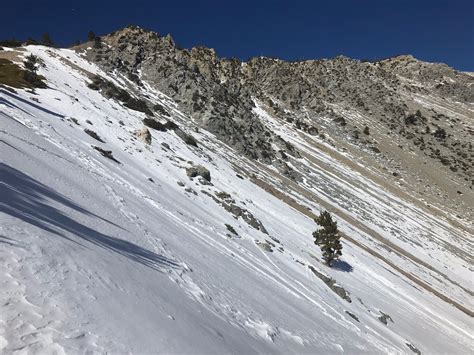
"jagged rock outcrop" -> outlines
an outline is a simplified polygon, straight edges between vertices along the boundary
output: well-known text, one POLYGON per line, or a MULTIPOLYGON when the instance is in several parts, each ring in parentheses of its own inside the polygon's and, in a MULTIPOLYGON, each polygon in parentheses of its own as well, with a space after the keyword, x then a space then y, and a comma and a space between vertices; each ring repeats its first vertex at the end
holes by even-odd
POLYGON ((472 108, 474 104, 474 76, 459 72, 443 64, 424 63, 409 56, 401 56, 373 62, 355 60, 341 56, 332 59, 289 62, 272 58, 258 57, 245 62, 234 59, 219 58, 213 49, 202 47, 181 50, 169 36, 164 36, 132 26, 103 37, 104 48, 88 48, 87 55, 106 70, 117 70, 140 86, 142 79, 171 97, 200 125, 246 156, 274 166, 293 180, 301 180, 301 174, 292 170, 285 161, 289 158, 301 158, 297 150, 263 123, 255 112, 256 101, 270 114, 293 126, 295 130, 325 140, 333 145, 343 142, 386 161, 388 169, 395 169, 406 161, 405 155, 413 151, 444 169, 472 187, 474 183, 473 167, 474 151, 472 145, 472 108), (438 101, 445 100, 461 104, 454 110, 450 104, 431 106, 424 103, 432 95, 438 101), (385 145, 385 138, 397 135, 398 146, 385 145), (371 135, 360 134, 366 125, 371 127, 371 135))
POLYGON ((137 27, 130 27, 102 38, 111 46, 106 49, 90 49, 90 57, 107 70, 118 70, 129 76, 135 77, 139 69, 147 81, 178 101, 184 110, 222 140, 249 157, 269 164, 275 158, 275 151, 272 145, 274 135, 258 120, 252 110, 254 106, 251 92, 236 78, 223 81, 217 68, 221 62, 213 50, 202 47, 186 50, 177 48, 170 36, 160 37, 155 33, 143 30, 137 27))

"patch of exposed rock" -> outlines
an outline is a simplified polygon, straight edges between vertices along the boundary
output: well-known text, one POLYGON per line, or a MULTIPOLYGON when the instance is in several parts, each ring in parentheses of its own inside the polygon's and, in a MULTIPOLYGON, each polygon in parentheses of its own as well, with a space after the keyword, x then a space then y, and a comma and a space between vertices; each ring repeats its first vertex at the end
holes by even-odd
POLYGON ((393 321, 391 317, 387 314, 381 311, 378 311, 382 314, 378 318, 383 324, 388 325, 388 321, 392 322, 393 324, 393 321))
POLYGON ((197 47, 190 50, 177 48, 170 36, 162 37, 155 33, 135 27, 128 27, 102 38, 111 47, 98 49, 92 48, 89 52, 101 52, 98 60, 96 53, 90 53, 91 58, 106 70, 117 70, 126 75, 136 75, 140 70, 143 79, 179 102, 181 109, 192 116, 204 127, 215 134, 219 138, 248 157, 270 164, 276 155, 272 144, 280 145, 282 140, 277 140, 274 134, 263 125, 253 112, 254 104, 252 95, 254 94, 239 78, 239 61, 219 59, 211 48, 197 47))
POLYGON ((211 175, 209 170, 203 166, 201 165, 196 165, 198 166, 194 166, 187 168, 186 169, 186 173, 188 177, 193 178, 199 176, 206 180, 206 181, 211 182, 211 175))
POLYGON ((323 274, 314 268, 313 266, 309 265, 308 267, 313 273, 315 275, 319 278, 335 293, 340 297, 350 303, 352 302, 352 301, 348 293, 342 286, 338 285, 334 279, 323 274))
MULTIPOLYGON (((294 130, 336 146, 350 144, 358 153, 371 155, 390 171, 399 170, 407 180, 422 179, 419 189, 431 188, 439 179, 433 178, 429 170, 423 169, 411 174, 406 156, 416 152, 417 161, 413 165, 432 165, 444 176, 472 189, 474 185, 474 149, 472 145, 472 109, 474 102, 474 77, 441 64, 426 63, 409 56, 401 56, 373 62, 355 60, 341 56, 331 59, 290 62, 264 57, 253 58, 246 62, 218 57, 213 49, 202 47, 183 49, 177 47, 170 36, 163 36, 135 27, 128 27, 102 38, 108 46, 89 49, 87 55, 105 70, 115 70, 136 82, 144 81, 170 96, 178 103, 180 109, 191 116, 199 125, 215 134, 218 138, 249 158, 273 165, 282 173, 296 181, 300 181, 302 172, 291 168, 294 159, 299 159, 299 153, 294 147, 265 126, 255 113, 255 102, 262 106, 270 115, 292 126, 294 130), (370 127, 370 134, 361 134, 365 127, 370 127), (425 100, 435 100, 436 105, 431 105, 425 100)), ((98 82, 99 91, 109 92, 108 84, 98 82)), ((169 116, 166 108, 157 107, 160 116, 169 116)), ((192 143, 181 131, 174 131, 186 141, 192 143)), ((144 105, 136 105, 132 107, 145 109, 144 105)))
POLYGON ((231 195, 225 192, 217 192, 214 196, 205 190, 201 190, 201 192, 210 197, 217 203, 230 213, 232 214, 234 218, 238 219, 239 217, 243 219, 246 223, 255 229, 259 230, 263 233, 268 235, 268 233, 261 221, 256 218, 251 212, 244 208, 237 205, 235 199, 232 198, 231 195))
POLYGON ((147 144, 151 144, 152 140, 152 137, 150 132, 145 125, 142 128, 136 131, 135 132, 135 136, 145 143, 147 144))

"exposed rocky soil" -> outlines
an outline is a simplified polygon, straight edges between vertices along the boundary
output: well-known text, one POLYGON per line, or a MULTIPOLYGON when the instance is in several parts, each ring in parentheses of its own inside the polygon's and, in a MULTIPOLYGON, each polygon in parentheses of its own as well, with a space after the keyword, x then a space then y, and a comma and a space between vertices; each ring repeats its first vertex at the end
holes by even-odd
MULTIPOLYGON (((86 44, 75 48, 105 69, 122 73, 129 80, 140 85, 152 85, 173 98, 197 123, 246 156, 274 166, 286 176, 296 181, 302 181, 301 171, 295 170, 295 158, 301 158, 300 152, 286 139, 277 134, 260 120, 255 113, 256 103, 260 104, 264 110, 299 132, 316 140, 346 150, 395 184, 404 185, 420 198, 433 198, 433 203, 447 203, 461 218, 465 210, 472 214, 473 163, 474 153, 472 145, 474 114, 474 77, 468 73, 459 72, 443 64, 426 63, 409 56, 400 56, 376 62, 363 62, 343 57, 330 59, 290 62, 264 57, 253 58, 247 62, 218 57, 213 49, 199 47, 188 50, 179 48, 170 36, 164 36, 136 27, 128 27, 102 38, 102 45, 100 49, 86 44)), ((140 107, 143 111, 158 118, 167 118, 169 114, 164 107, 140 107)), ((147 98, 134 98, 138 102, 147 98)))

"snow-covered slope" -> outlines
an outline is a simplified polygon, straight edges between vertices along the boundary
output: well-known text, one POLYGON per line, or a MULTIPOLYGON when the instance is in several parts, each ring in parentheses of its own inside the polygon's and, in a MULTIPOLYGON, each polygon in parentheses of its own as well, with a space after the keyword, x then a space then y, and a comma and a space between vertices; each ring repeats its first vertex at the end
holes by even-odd
POLYGON ((45 62, 39 73, 47 79, 48 89, 10 91, 0 87, 0 351, 4 353, 103 353, 269 353, 384 353, 388 352, 467 353, 472 351, 472 236, 466 226, 455 226, 367 178, 328 147, 307 143, 310 138, 290 132, 258 104, 256 110, 263 123, 299 148, 305 154, 299 161, 309 169, 308 176, 300 186, 285 180, 276 170, 241 157, 209 133, 196 128, 192 120, 181 113, 171 99, 149 86, 139 87, 119 75, 105 73, 73 51, 30 46, 21 55, 32 52, 45 62), (94 73, 126 89, 131 87, 172 112, 171 120, 198 141, 198 147, 187 145, 173 130, 161 131, 150 129, 152 140, 148 145, 137 137, 145 114, 124 107, 120 102, 107 99, 86 85, 94 73), (333 211, 345 236, 342 260, 333 268, 324 267, 311 235, 316 226, 311 217, 326 207, 333 211), (186 168, 201 164, 210 170, 211 182, 186 176, 186 168), (94 146, 111 152, 115 160, 105 158, 94 146), (85 133, 85 128, 95 132, 103 143, 85 133), (235 219, 235 209, 240 208, 240 216, 235 219))

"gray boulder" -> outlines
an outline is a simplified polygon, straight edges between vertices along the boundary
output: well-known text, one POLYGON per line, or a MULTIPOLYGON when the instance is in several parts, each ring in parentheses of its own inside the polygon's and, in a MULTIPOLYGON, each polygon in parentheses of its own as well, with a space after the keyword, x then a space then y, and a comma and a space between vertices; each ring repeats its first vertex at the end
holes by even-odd
POLYGON ((201 176, 204 179, 209 182, 211 181, 211 175, 209 170, 203 166, 201 165, 196 165, 198 166, 193 166, 189 168, 186 168, 186 172, 188 177, 193 178, 197 176, 201 176))

